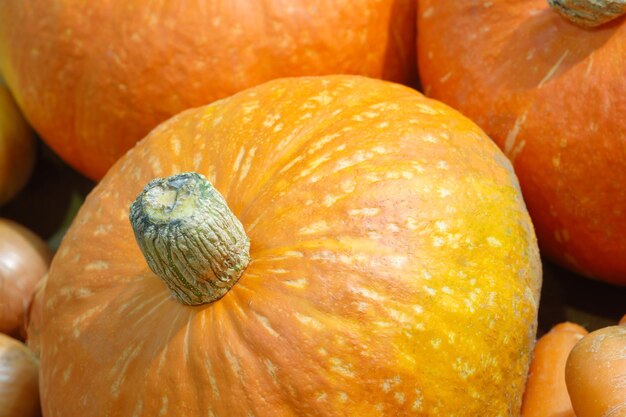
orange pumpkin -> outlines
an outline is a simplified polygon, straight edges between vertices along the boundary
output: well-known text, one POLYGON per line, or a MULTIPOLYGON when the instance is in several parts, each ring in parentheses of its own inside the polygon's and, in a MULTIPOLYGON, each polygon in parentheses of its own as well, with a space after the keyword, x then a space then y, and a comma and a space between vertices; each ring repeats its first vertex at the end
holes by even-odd
POLYGON ((574 0, 554 2, 559 10, 552 10, 545 0, 514 1, 424 0, 419 3, 418 59, 421 79, 428 95, 445 102, 458 109, 477 123, 490 135, 513 162, 536 230, 542 253, 563 265, 585 275, 626 286, 626 120, 626 80, 624 76, 626 43, 626 19, 618 15, 626 10, 593 10, 600 4, 618 6, 624 2, 574 0), (581 27, 565 18, 561 13, 575 17, 584 16, 596 23, 612 18, 610 22, 593 29, 581 27))
POLYGON ((36 146, 34 135, 21 113, 2 79, 0 79, 0 206, 12 199, 24 186, 30 177, 34 166, 36 146))
POLYGON ((541 270, 534 233, 509 162, 477 126, 455 111, 402 85, 355 76, 332 76, 275 80, 204 107, 186 111, 157 127, 111 169, 85 202, 58 250, 40 298, 41 385, 44 414, 65 416, 245 416, 512 415, 519 410, 535 334, 541 270), (150 183, 131 210, 137 238, 129 221, 129 207, 146 183, 150 183))
POLYGON ((533 355, 522 403, 521 417, 575 417, 565 380, 565 365, 569 354, 576 343, 589 333, 582 326, 569 322, 564 322, 556 325, 538 340, 533 350, 533 355))
POLYGON ((568 391, 577 417, 620 417, 626 415, 626 325, 618 325, 610 326, 589 333, 574 346, 567 359, 565 371, 565 378, 568 391))
POLYGON ((206 104, 267 80, 288 76, 352 73, 403 82, 416 78, 415 59, 415 2, 411 0, 365 0, 288 1, 266 0, 254 3, 217 0, 159 2, 118 0, 77 3, 69 0, 1 0, 0 5, 0 68, 27 117, 44 140, 64 159, 78 170, 93 179, 100 179, 115 161, 160 122, 185 109, 206 104))

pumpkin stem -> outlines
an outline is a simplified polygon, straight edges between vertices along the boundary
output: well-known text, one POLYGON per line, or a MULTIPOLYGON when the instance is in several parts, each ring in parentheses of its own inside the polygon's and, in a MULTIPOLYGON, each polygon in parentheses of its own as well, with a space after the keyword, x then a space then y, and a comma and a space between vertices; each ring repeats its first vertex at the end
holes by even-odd
POLYGON ((594 27, 601 25, 626 14, 626 0, 548 0, 549 5, 563 16, 578 25, 585 28, 594 27))
POLYGON ((164 281, 177 299, 185 305, 198 305, 212 302, 224 296, 238 280, 249 263, 250 242, 240 222, 229 209, 225 200, 203 175, 195 173, 183 173, 164 178, 158 178, 148 183, 130 207, 130 220, 139 246, 151 270, 164 281))

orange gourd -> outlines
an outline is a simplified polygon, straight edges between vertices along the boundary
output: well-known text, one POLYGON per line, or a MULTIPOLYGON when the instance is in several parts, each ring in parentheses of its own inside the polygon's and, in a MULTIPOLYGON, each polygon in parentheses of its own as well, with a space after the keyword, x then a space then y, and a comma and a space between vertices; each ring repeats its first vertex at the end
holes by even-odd
POLYGON ((160 122, 185 109, 205 104, 274 78, 290 76, 351 73, 403 82, 415 79, 415 2, 411 0, 328 0, 320 1, 288 0, 265 0, 252 3, 219 0, 199 1, 184 0, 165 2, 115 0, 78 3, 68 0, 1 0, 0 5, 0 68, 22 109, 42 138, 65 160, 78 170, 93 179, 100 179, 113 163, 160 122))
POLYGON ((30 177, 35 162, 36 148, 34 135, 21 113, 2 79, 0 77, 0 206, 8 202, 22 189, 30 177))
POLYGON ((620 417, 626 415, 626 325, 617 325, 597 330, 586 336, 575 345, 568 357, 565 372, 567 388, 577 417, 620 417))
POLYGON ((518 1, 424 0, 419 3, 418 61, 421 79, 427 95, 443 101, 460 110, 485 130, 513 162, 534 224, 542 253, 561 264, 582 274, 626 286, 626 132, 626 86, 624 52, 626 48, 626 19, 620 16, 626 9, 623 2, 576 0, 554 1, 554 10, 543 0, 518 1), (576 24, 563 15, 568 15, 575 21, 586 20, 585 25, 601 24, 593 29, 576 24))
POLYGON ((295 416, 514 415, 519 409, 535 333, 541 269, 535 238, 510 162, 475 124, 446 106, 401 85, 354 76, 278 79, 209 105, 181 113, 155 129, 113 167, 86 200, 61 245, 39 298, 42 403, 45 413, 67 417, 100 416, 295 416))
POLYGON ((521 417, 575 417, 565 380, 565 366, 568 356, 575 344, 588 334, 587 330, 577 324, 566 322, 555 326, 538 340, 534 348, 525 392, 523 398, 521 413, 521 417))
POLYGON ((25 315, 35 288, 38 282, 46 273, 52 257, 51 252, 44 241, 37 235, 30 230, 10 220, 0 218, 0 332, 16 337, 23 338, 25 334, 25 315))

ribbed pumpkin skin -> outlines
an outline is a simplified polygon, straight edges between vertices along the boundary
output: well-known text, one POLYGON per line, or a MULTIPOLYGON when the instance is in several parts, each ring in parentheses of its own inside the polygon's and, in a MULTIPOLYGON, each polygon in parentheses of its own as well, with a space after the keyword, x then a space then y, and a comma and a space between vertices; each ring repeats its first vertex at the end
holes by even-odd
POLYGON ((427 94, 458 109, 477 123, 495 140, 513 162, 535 227, 542 252, 557 262, 583 274, 626 286, 626 120, 623 116, 626 112, 626 21, 623 17, 597 29, 579 28, 548 8, 546 0, 515 1, 497 0, 488 2, 469 0, 424 0, 419 5, 418 59, 421 79, 427 94))
POLYGON ((87 199, 54 259, 45 290, 40 338, 43 406, 48 417, 109 416, 332 416, 406 416, 410 415, 517 416, 535 333, 541 270, 534 233, 509 162, 476 125, 450 108, 397 84, 351 76, 275 80, 205 107, 189 110, 159 126, 114 166, 87 199), (251 241, 251 262, 237 284, 221 299, 207 306, 185 307, 172 298, 165 285, 148 268, 135 241, 128 218, 129 205, 150 179, 192 170, 204 174, 224 196, 251 241))
POLYGON ((75 168, 93 179, 100 179, 113 163, 160 122, 185 109, 206 104, 241 90, 278 77, 348 73, 405 82, 415 79, 415 2, 411 0, 327 0, 319 1, 267 0, 252 2, 178 0, 172 1, 119 0, 88 2, 72 0, 2 0, 0 4, 0 69, 30 122, 50 146, 75 168))

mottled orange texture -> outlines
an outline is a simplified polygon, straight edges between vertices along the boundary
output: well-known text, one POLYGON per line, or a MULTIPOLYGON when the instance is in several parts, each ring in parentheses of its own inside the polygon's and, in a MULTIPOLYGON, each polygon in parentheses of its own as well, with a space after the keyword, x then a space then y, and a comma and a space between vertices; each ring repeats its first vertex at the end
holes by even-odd
POLYGON ((93 1, 59 0, 1 0, 0 5, 0 69, 26 116, 41 136, 64 160, 92 179, 100 179, 115 161, 159 123, 183 110, 206 104, 268 80, 281 77, 343 73, 363 75, 400 82, 412 82, 416 77, 415 50, 415 0, 264 0, 260 1, 188 0, 165 1, 129 0, 93 1))
POLYGON ((48 417, 183 416, 480 416, 506 416, 518 414, 535 336, 541 269, 534 233, 509 161, 474 123, 448 107, 401 85, 354 76, 332 76, 276 80, 201 108, 189 110, 160 125, 111 169, 85 202, 58 251, 45 286, 35 299, 42 303, 37 344, 41 352, 43 406, 48 417), (191 170, 205 175, 223 196, 250 238, 250 263, 238 282, 224 297, 208 305, 189 307, 176 302, 163 282, 150 271, 135 240, 128 218, 129 206, 149 180, 191 170))
POLYGON ((604 327, 587 335, 575 345, 567 359, 565 373, 566 384, 577 417, 620 417, 626 415, 626 325, 604 327))
POLYGON ((626 286, 626 103, 626 20, 622 17, 595 29, 580 28, 549 8, 545 0, 515 1, 425 0, 419 3, 418 59, 421 78, 427 95, 450 104, 479 124, 497 143, 513 162, 536 230, 542 253, 561 264, 582 274, 626 286))
POLYGON ((575 344, 588 334, 587 330, 581 326, 570 322, 563 322, 555 326, 538 340, 533 350, 533 355, 522 403, 521 417, 576 417, 572 405, 567 389, 565 378, 565 366, 568 356, 575 344))

